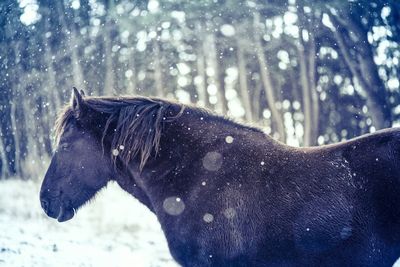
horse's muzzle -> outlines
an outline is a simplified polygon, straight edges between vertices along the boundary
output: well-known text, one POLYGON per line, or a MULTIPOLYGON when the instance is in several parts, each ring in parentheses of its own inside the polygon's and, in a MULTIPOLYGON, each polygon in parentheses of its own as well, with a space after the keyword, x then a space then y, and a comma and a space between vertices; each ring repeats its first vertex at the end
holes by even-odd
POLYGON ((48 198, 43 195, 40 198, 41 205, 46 215, 52 218, 56 219, 60 222, 63 222, 69 220, 74 216, 75 212, 74 208, 70 207, 70 205, 67 205, 61 201, 57 199, 52 199, 48 198))

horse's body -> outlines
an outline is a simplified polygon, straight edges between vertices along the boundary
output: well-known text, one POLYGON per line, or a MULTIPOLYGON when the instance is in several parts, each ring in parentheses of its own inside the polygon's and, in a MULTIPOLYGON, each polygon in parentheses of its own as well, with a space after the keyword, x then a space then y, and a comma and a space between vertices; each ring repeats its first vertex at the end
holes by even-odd
POLYGON ((129 99, 83 99, 75 92, 74 105, 66 111, 59 127, 61 134, 60 147, 66 139, 71 144, 78 142, 80 146, 93 146, 95 152, 90 155, 82 154, 81 159, 72 165, 59 166, 63 154, 57 151, 46 175, 41 194, 42 205, 48 215, 62 221, 72 218, 74 209, 78 208, 110 180, 114 180, 124 189, 137 198, 157 215, 168 242, 171 253, 178 263, 187 266, 391 266, 400 255, 400 172, 399 165, 400 131, 396 129, 385 130, 337 144, 312 148, 293 148, 273 140, 257 129, 238 124, 194 108, 183 109, 181 105, 163 101, 145 99, 135 104, 144 106, 156 103, 155 107, 128 114, 124 107, 135 109, 129 99), (147 140, 147 135, 141 135, 148 130, 153 150, 146 159, 147 147, 141 146, 137 154, 130 158, 127 154, 116 155, 114 146, 121 152, 139 145, 131 142, 138 139, 147 140), (90 166, 91 155, 97 155, 103 162, 102 167, 90 166), (143 116, 145 111, 153 114, 135 126, 133 115, 143 116), (73 188, 84 188, 84 194, 66 193, 68 185, 73 188), (89 174, 76 174, 71 170, 77 166, 89 170, 89 174), (59 184, 56 177, 67 177, 86 180, 75 181, 71 178, 64 184, 59 184), (131 129, 132 133, 116 136, 121 129, 131 129), (48 192, 60 190, 62 197, 48 192), (99 147, 103 147, 106 157, 102 155, 99 147), (140 129, 144 124, 149 128, 145 131, 140 129), (117 171, 112 167, 114 159, 117 171), (115 120, 110 119, 116 111, 115 120))

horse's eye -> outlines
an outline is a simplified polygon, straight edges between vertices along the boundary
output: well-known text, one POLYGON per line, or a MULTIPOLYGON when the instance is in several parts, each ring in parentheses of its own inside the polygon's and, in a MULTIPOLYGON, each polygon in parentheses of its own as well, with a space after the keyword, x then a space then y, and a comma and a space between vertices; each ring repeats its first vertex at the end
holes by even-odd
POLYGON ((69 147, 69 143, 62 143, 60 146, 61 149, 63 150, 67 150, 69 147))

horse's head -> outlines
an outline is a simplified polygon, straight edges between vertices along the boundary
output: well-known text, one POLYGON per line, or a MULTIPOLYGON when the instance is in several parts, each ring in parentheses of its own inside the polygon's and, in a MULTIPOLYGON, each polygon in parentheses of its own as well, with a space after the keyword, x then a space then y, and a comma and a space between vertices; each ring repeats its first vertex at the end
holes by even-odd
POLYGON ((113 165, 110 159, 102 153, 102 145, 100 139, 93 130, 88 129, 84 122, 85 116, 90 115, 84 113, 89 111, 85 105, 85 101, 80 93, 74 88, 71 105, 59 119, 64 120, 58 127, 59 129, 58 146, 54 154, 42 184, 40 195, 40 199, 42 207, 48 216, 55 218, 60 222, 66 221, 70 219, 74 216, 76 210, 93 197, 100 189, 106 185, 112 175, 113 165))

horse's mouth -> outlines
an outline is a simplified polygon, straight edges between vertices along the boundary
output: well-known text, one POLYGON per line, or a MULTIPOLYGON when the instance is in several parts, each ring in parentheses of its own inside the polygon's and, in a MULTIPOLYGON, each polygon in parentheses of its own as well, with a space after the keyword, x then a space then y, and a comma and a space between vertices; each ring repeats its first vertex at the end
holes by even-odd
POLYGON ((73 218, 75 214, 75 209, 73 208, 61 205, 59 211, 59 213, 57 217, 58 222, 64 222, 69 220, 73 218))

